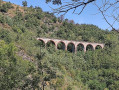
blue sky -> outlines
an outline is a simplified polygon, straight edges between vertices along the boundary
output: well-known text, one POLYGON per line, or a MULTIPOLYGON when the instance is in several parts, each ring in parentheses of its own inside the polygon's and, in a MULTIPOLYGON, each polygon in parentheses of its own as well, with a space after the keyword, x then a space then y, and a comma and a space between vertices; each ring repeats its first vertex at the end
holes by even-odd
MULTIPOLYGON (((91 3, 82 13, 81 15, 73 14, 72 15, 72 10, 68 12, 65 16, 65 18, 66 18, 70 20, 74 20, 76 22, 74 23, 85 24, 93 24, 99 27, 100 28, 106 30, 104 29, 109 29, 110 30, 111 29, 109 25, 106 23, 101 14, 95 14, 99 12, 98 11, 96 7, 94 7, 91 3)), ((28 6, 32 5, 33 6, 37 6, 41 7, 43 11, 53 12, 51 8, 49 7, 56 8, 59 6, 55 5, 50 4, 52 3, 47 4, 46 5, 45 0, 26 0, 28 4, 28 6)), ((10 1, 12 3, 22 6, 22 1, 25 1, 23 0, 3 0, 6 1, 10 1)), ((111 22, 112 20, 113 19, 108 20, 111 22)), ((80 9, 77 9, 77 13, 78 11, 80 9)), ((56 15, 57 17, 59 16, 57 15, 56 15)), ((117 25, 116 23, 115 26, 117 25)))

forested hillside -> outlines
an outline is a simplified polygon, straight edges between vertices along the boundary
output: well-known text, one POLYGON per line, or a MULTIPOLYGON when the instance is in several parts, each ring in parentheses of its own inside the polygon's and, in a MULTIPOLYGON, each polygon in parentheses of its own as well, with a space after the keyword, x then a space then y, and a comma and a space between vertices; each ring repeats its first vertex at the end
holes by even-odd
POLYGON ((0 5, 0 90, 43 90, 43 88, 46 90, 119 90, 119 33, 114 31, 102 30, 96 26, 83 24, 81 25, 72 23, 55 17, 52 13, 45 12, 44 13, 40 7, 25 7, 27 6, 22 7, 8 2, 2 2, 0 5), (49 45, 50 47, 45 48, 40 41, 35 40, 38 37, 44 37, 62 39, 80 41, 103 43, 105 44, 104 49, 89 50, 85 53, 82 51, 77 51, 76 54, 69 51, 59 50, 55 50, 53 46, 49 45))

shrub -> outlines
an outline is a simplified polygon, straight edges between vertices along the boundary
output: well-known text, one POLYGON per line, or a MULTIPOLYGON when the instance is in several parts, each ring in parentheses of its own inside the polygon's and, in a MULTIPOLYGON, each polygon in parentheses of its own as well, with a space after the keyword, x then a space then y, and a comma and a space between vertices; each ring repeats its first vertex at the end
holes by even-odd
POLYGON ((57 22, 57 18, 55 17, 51 20, 55 23, 57 22))
POLYGON ((71 85, 70 84, 67 88, 67 90, 73 90, 71 85))
POLYGON ((64 83, 64 78, 57 78, 56 87, 62 87, 62 86, 64 83))
POLYGON ((2 15, 0 15, 0 23, 4 24, 6 21, 4 16, 2 15))
POLYGON ((0 9, 0 11, 5 13, 8 12, 9 9, 14 8, 11 4, 10 2, 3 4, 0 9))
POLYGON ((0 39, 4 40, 5 42, 10 43, 12 40, 8 31, 4 30, 1 30, 0 33, 0 39))

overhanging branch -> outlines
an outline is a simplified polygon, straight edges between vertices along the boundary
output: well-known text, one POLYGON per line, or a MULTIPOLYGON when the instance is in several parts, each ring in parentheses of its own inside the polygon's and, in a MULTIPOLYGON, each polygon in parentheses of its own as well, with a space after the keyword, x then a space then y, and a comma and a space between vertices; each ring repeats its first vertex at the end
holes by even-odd
POLYGON ((59 14, 60 13, 64 13, 65 14, 69 11, 73 9, 74 9, 73 12, 74 14, 75 12, 75 10, 80 7, 82 7, 78 14, 81 14, 85 8, 87 4, 91 3, 97 0, 87 0, 89 1, 82 0, 78 0, 76 1, 75 1, 71 3, 67 3, 67 4, 60 7, 56 9, 53 9, 53 12, 59 14))

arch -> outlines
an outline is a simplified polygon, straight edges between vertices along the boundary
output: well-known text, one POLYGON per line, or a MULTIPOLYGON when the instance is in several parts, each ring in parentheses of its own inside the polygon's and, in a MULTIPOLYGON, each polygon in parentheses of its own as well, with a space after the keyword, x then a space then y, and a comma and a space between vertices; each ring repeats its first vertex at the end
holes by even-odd
POLYGON ((65 50, 66 46, 64 42, 62 41, 60 41, 57 45, 57 49, 61 50, 65 50))
POLYGON ((40 45, 40 47, 45 47, 45 41, 41 39, 39 39, 38 45, 40 45))
POLYGON ((68 43, 67 47, 67 51, 71 52, 75 52, 75 44, 71 42, 69 43, 68 43))
POLYGON ((86 46, 86 51, 90 51, 94 50, 93 45, 89 44, 86 46))
POLYGON ((42 39, 38 39, 39 41, 43 41, 44 43, 46 42, 42 39))
POLYGON ((54 41, 53 40, 49 40, 46 44, 46 48, 49 50, 55 50, 56 45, 54 41))
POLYGON ((49 46, 50 44, 55 45, 56 45, 54 41, 52 40, 50 40, 45 44, 49 46))
POLYGON ((84 45, 81 43, 80 42, 77 46, 77 51, 84 51, 84 45))
POLYGON ((98 45, 94 48, 97 49, 102 49, 102 46, 98 45))

